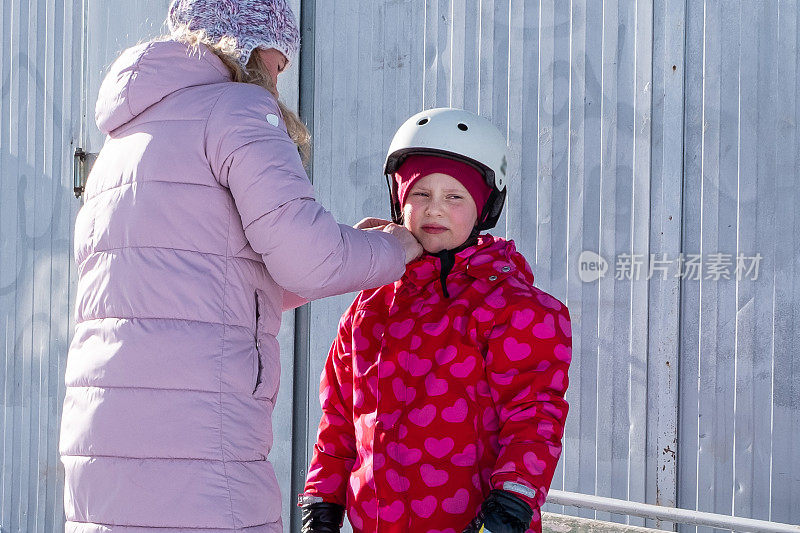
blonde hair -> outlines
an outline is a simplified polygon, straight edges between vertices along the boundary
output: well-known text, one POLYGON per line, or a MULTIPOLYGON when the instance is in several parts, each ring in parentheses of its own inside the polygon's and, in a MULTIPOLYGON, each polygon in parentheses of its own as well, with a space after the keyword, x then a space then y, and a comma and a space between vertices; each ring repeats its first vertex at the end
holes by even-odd
POLYGON ((304 163, 308 163, 311 155, 311 137, 309 131, 297 115, 285 106, 279 98, 275 82, 263 63, 258 53, 252 53, 244 69, 238 61, 240 56, 234 39, 225 36, 217 42, 210 40, 204 30, 197 30, 193 31, 183 26, 166 39, 173 39, 188 45, 196 53, 201 54, 200 46, 204 45, 221 60, 231 73, 232 81, 237 82, 255 84, 269 91, 276 98, 290 137, 297 146, 304 163))

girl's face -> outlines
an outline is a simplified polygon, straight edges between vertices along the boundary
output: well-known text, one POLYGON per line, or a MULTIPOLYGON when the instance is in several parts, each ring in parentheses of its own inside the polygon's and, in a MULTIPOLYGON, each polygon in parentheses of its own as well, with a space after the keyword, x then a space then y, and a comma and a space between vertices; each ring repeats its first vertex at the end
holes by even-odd
POLYGON ((284 54, 276 49, 272 48, 268 49, 258 49, 256 50, 262 63, 275 84, 277 86, 278 77, 285 69, 288 63, 288 60, 284 54))
POLYGON ((477 220, 477 209, 474 201, 468 191, 458 180, 447 174, 435 173, 419 179, 410 190, 403 208, 404 226, 410 230, 427 252, 435 253, 445 249, 453 249, 463 244, 471 233, 477 220))

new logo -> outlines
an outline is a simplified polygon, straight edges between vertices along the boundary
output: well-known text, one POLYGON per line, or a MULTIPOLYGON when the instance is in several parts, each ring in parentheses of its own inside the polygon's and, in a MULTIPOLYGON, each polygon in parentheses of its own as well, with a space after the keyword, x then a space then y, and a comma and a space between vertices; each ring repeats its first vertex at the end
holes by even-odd
POLYGON ((579 276, 582 282, 587 283, 595 281, 604 276, 608 269, 608 264, 606 260, 595 252, 589 251, 583 251, 579 257, 579 276))

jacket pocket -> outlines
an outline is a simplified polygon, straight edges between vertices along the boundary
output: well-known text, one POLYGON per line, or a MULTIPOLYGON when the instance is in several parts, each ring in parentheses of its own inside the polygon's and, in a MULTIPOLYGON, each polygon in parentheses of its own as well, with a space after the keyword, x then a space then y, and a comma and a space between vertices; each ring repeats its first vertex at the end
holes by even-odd
POLYGON ((275 400, 278 391, 280 371, 280 350, 276 338, 270 331, 268 321, 269 304, 266 293, 260 290, 256 290, 256 316, 255 339, 256 348, 255 381, 253 392, 253 396, 260 399, 275 400))
POLYGON ((259 332, 260 310, 258 293, 256 292, 254 296, 255 304, 254 342, 255 346, 254 369, 255 377, 255 381, 253 389, 253 394, 255 394, 262 381, 263 365, 262 359, 260 354, 261 348, 259 338, 259 332))

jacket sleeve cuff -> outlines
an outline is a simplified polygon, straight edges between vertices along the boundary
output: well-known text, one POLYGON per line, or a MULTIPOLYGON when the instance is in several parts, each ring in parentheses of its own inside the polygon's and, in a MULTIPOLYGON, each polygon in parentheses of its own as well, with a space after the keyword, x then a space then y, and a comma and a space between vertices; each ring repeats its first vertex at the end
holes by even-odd
POLYGON ((363 284, 363 290, 382 286, 396 281, 401 278, 405 271, 405 251, 397 238, 387 233, 376 230, 358 230, 348 227, 348 231, 358 232, 369 244, 371 252, 371 263, 372 267, 368 272, 363 284))
POLYGON ((523 443, 513 443, 506 446, 499 455, 495 470, 491 477, 492 488, 507 490, 514 492, 531 505, 532 509, 538 509, 545 503, 547 492, 550 486, 560 454, 560 447, 544 443, 527 442, 523 443), (555 458, 550 451, 558 449, 555 458), (503 486, 508 483, 512 483, 508 488, 503 486))
MULTIPOLYGON (((507 491, 511 493, 522 500, 530 506, 532 510, 538 509, 541 505, 539 502, 539 496, 544 491, 538 490, 522 477, 512 472, 494 474, 491 481, 493 489, 499 489, 507 491)), ((547 496, 545 492, 542 501, 547 496)))
POLYGON ((346 500, 347 486, 354 462, 354 460, 330 455, 323 452, 315 445, 314 453, 306 480, 304 491, 304 496, 320 497, 323 501, 346 506, 346 500))
POLYGON ((282 311, 287 311, 292 310, 305 304, 309 302, 308 299, 286 290, 284 290, 282 300, 282 311))

